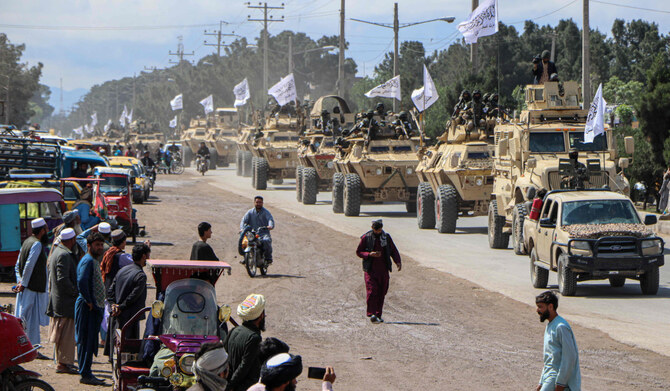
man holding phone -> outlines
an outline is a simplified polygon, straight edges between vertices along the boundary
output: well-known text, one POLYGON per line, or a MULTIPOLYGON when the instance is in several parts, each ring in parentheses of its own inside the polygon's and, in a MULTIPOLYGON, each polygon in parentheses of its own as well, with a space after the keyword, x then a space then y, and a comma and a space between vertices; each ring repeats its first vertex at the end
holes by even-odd
POLYGON ((396 265, 399 272, 401 269, 401 259, 398 251, 390 235, 383 230, 383 224, 381 219, 372 222, 372 229, 362 236, 355 254, 362 259, 366 289, 367 315, 372 323, 383 323, 382 314, 384 299, 389 287, 389 274, 392 270, 392 264, 391 259, 396 265))

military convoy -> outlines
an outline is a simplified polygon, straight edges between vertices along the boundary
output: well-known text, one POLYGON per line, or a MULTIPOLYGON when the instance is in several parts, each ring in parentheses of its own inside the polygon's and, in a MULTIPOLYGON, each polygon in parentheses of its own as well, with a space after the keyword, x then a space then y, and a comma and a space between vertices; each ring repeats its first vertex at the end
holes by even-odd
POLYGON ((236 108, 217 108, 214 113, 214 133, 210 133, 208 139, 208 145, 213 145, 216 151, 217 165, 223 167, 228 167, 232 159, 233 152, 237 150, 237 134, 240 124, 238 113, 236 108))
POLYGON ((296 171, 296 197, 298 201, 307 204, 316 204, 318 191, 331 191, 332 179, 335 169, 334 160, 336 151, 335 144, 336 137, 342 134, 342 128, 353 126, 354 122, 354 115, 350 110, 345 100, 338 96, 330 95, 319 98, 315 103, 310 113, 309 128, 302 137, 298 149, 298 158, 300 163, 296 171), (332 113, 328 111, 329 104, 335 104, 332 109, 332 113))
MULTIPOLYGON (((493 194, 488 210, 488 239, 491 248, 507 248, 511 235, 514 251, 518 254, 526 253, 523 237, 523 224, 527 211, 527 203, 541 190, 547 191, 575 187, 574 176, 579 176, 579 187, 588 189, 607 187, 626 196, 630 193, 629 182, 617 168, 617 154, 612 132, 606 126, 604 134, 596 136, 592 143, 584 143, 584 128, 588 111, 579 108, 580 89, 575 81, 562 82, 547 82, 543 85, 527 85, 525 92, 526 109, 522 112, 519 120, 497 125, 494 130, 495 152, 493 172, 494 177, 493 194), (578 159, 570 160, 569 151, 578 153, 578 159)), ((628 155, 633 153, 632 138, 627 138, 625 144, 628 155)), ((620 168, 628 167, 628 159, 622 157, 618 162, 620 168)))
POLYGON ((183 131, 180 138, 183 150, 183 161, 185 166, 188 167, 195 158, 202 142, 204 142, 210 153, 210 169, 216 169, 216 160, 214 157, 216 154, 216 150, 213 146, 211 141, 213 137, 214 130, 209 128, 207 119, 198 117, 190 120, 189 128, 183 131))

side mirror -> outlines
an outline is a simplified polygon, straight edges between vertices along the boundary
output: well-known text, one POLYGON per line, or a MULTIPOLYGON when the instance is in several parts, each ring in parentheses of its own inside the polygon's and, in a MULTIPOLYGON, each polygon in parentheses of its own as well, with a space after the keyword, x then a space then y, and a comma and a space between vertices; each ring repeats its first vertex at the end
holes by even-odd
POLYGON ((510 150, 510 154, 514 160, 519 160, 521 157, 521 144, 519 139, 511 139, 510 142, 509 148, 510 150))
POLYGON ((526 163, 526 167, 530 169, 535 169, 537 166, 537 162, 535 158, 529 158, 526 163))
MULTIPOLYGON (((531 186, 527 189, 526 194, 526 199, 531 201, 534 199, 537 192, 537 189, 533 186, 531 186)), ((533 158, 532 160, 534 160, 533 158)))
POLYGON ((542 218, 544 219, 540 219, 540 223, 539 221, 540 227, 547 228, 555 228, 555 224, 552 222, 550 218, 542 218))
POLYGON ((226 304, 225 304, 220 307, 219 308, 218 315, 218 319, 220 323, 227 323, 231 316, 232 310, 230 306, 226 304))
POLYGON ((496 155, 499 156, 505 156, 508 152, 509 140, 507 139, 500 139, 497 146, 495 147, 497 148, 496 155))
POLYGON ((646 225, 653 225, 657 223, 657 216, 652 214, 648 214, 645 216, 644 223, 646 225))
POLYGON ((624 139, 625 152, 629 155, 633 155, 634 153, 634 138, 631 136, 625 136, 624 139))
POLYGON ((624 169, 629 167, 629 159, 627 158, 620 158, 619 160, 619 164, 618 164, 621 169, 624 169))
POLYGON ((151 308, 151 312, 154 319, 161 319, 163 314, 164 304, 162 301, 156 301, 152 302, 151 308))

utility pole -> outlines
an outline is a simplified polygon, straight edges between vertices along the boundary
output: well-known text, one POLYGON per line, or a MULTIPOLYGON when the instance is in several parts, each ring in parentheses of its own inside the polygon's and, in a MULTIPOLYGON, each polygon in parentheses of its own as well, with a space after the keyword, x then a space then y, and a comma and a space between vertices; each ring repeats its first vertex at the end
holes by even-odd
POLYGON ((344 70, 345 50, 345 0, 341 0, 340 17, 340 26, 339 45, 338 64, 338 68, 337 91, 339 96, 344 98, 345 90, 344 70))
POLYGON ((181 36, 178 36, 178 42, 177 51, 173 53, 172 51, 169 51, 169 55, 172 56, 176 56, 180 59, 178 61, 174 61, 170 60, 169 63, 174 64, 180 64, 184 60, 184 56, 193 56, 194 52, 189 53, 185 53, 184 50, 183 40, 183 36, 179 35, 181 36))
POLYGON ((63 101, 63 85, 62 76, 60 79, 60 111, 59 109, 60 115, 62 115, 64 114, 63 101))
MULTIPOLYGON (((471 52, 471 61, 473 73, 477 71, 478 66, 477 45, 476 43, 472 43, 470 46, 471 52)), ((472 11, 474 11, 479 5, 479 0, 472 0, 472 11)), ((587 1, 589 0, 584 0, 587 1)))
POLYGON ((136 91, 136 73, 134 73, 133 79, 133 83, 132 100, 132 106, 131 110, 134 110, 135 105, 136 91))
POLYGON ((293 70, 293 52, 292 37, 293 36, 289 35, 288 40, 288 74, 291 74, 293 70))
POLYGON ((555 47, 557 34, 555 31, 551 33, 552 40, 551 51, 551 55, 550 60, 551 62, 555 62, 555 47))
POLYGON ((250 3, 246 3, 249 9, 263 9, 263 19, 252 19, 250 15, 248 17, 248 21, 254 21, 263 22, 264 27, 262 32, 263 44, 263 93, 266 93, 268 89, 268 72, 269 74, 268 65, 268 22, 284 22, 284 17, 282 14, 281 19, 273 20, 271 14, 268 18, 268 10, 284 10, 283 2, 281 6, 268 6, 267 1, 261 5, 255 6, 250 5, 250 3))
POLYGON ((204 34, 206 36, 217 36, 217 43, 207 43, 207 41, 203 41, 205 46, 217 46, 217 56, 220 57, 221 55, 221 46, 225 46, 222 41, 222 37, 229 36, 236 36, 233 30, 232 34, 222 34, 222 28, 223 24, 230 24, 224 21, 220 21, 220 27, 218 31, 216 30, 209 32, 205 29, 204 34))
POLYGON ((582 52, 582 84, 583 108, 586 109, 590 107, 591 101, 590 71, 590 37, 589 14, 589 0, 583 0, 583 19, 582 52))
MULTIPOLYGON (((393 22, 394 42, 394 49, 393 70, 393 77, 398 76, 399 46, 399 29, 398 6, 397 1, 394 5, 394 18, 393 22)), ((393 112, 396 112, 396 99, 393 99, 393 112)))

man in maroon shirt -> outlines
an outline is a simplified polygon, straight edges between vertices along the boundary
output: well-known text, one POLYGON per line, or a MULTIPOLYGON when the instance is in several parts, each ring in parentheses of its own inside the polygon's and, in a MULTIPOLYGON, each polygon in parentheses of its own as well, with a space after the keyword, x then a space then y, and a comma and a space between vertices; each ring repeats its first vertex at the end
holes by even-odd
POLYGON ((389 274, 392 270, 391 258, 395 263, 399 272, 401 269, 401 259, 398 251, 390 235, 382 230, 383 225, 381 219, 372 222, 372 229, 362 236, 357 249, 356 254, 363 259, 363 266, 366 289, 367 315, 370 319, 372 323, 383 323, 382 314, 384 299, 389 287, 389 274))

